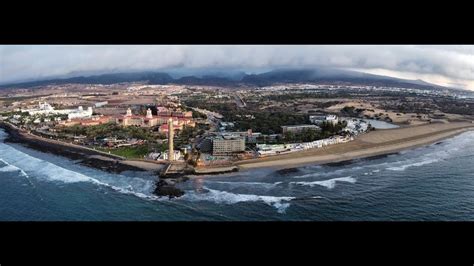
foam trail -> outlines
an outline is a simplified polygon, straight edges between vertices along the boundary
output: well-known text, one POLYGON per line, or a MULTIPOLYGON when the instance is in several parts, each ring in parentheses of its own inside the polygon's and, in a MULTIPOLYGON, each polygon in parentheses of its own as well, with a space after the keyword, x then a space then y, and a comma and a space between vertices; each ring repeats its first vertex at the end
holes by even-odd
POLYGON ((260 187, 267 188, 267 189, 275 187, 283 182, 268 183, 262 182, 249 182, 229 181, 212 181, 208 180, 210 181, 206 181, 206 183, 211 184, 222 184, 229 185, 233 187, 250 187, 254 186, 260 187))
POLYGON ((21 175, 27 178, 29 178, 28 174, 22 169, 14 165, 13 165, 2 159, 0 159, 0 161, 4 163, 5 165, 5 166, 0 168, 0 172, 12 172, 19 171, 21 175))
POLYGON ((141 198, 150 199, 160 199, 151 193, 154 186, 153 180, 148 180, 140 178, 129 177, 121 175, 111 175, 107 173, 99 173, 93 177, 64 168, 50 162, 39 159, 17 150, 10 146, 1 143, 0 148, 1 154, 7 154, 9 163, 3 159, 0 159, 6 166, 0 168, 0 171, 19 171, 22 176, 26 177, 32 186, 34 185, 29 178, 27 172, 34 172, 34 177, 48 181, 54 181, 66 183, 89 182, 98 185, 108 187, 121 193, 131 194, 141 198))
POLYGON ((5 166, 4 166, 0 168, 0 172, 13 172, 18 171, 20 170, 16 167, 12 165, 7 165, 5 166))
MULTIPOLYGON (((0 161, 4 163, 6 166, 0 168, 0 172, 13 172, 17 171, 19 172, 21 176, 25 177, 30 185, 35 189, 36 189, 36 187, 32 181, 27 173, 22 169, 18 167, 13 165, 2 159, 0 159, 0 161)), ((45 201, 37 191, 36 194, 39 198, 41 201, 45 201)))
POLYGON ((290 182, 290 184, 293 184, 307 186, 313 187, 317 185, 327 187, 328 189, 332 189, 336 186, 336 182, 342 182, 355 183, 356 181, 356 179, 351 177, 352 176, 346 176, 348 177, 343 177, 335 178, 327 180, 317 181, 310 181, 294 182, 290 182))
POLYGON ((420 162, 407 164, 399 166, 393 167, 388 167, 387 170, 396 171, 403 171, 408 168, 411 167, 416 167, 425 165, 440 161, 437 159, 427 159, 429 160, 422 161, 420 162))
POLYGON ((182 200, 195 201, 209 201, 220 204, 234 204, 242 202, 256 202, 260 201, 268 205, 276 208, 279 213, 285 213, 287 208, 290 206, 289 200, 290 201, 296 198, 294 197, 285 197, 269 196, 246 194, 238 194, 229 192, 210 189, 206 187, 202 187, 208 191, 205 193, 197 193, 194 191, 190 191, 180 198, 178 198, 182 200))
POLYGON ((296 176, 294 176, 291 178, 300 179, 315 177, 324 177, 338 175, 342 174, 345 172, 349 172, 357 170, 363 169, 366 167, 370 167, 370 165, 366 166, 357 166, 349 168, 344 168, 332 171, 326 172, 314 172, 302 175, 296 176))

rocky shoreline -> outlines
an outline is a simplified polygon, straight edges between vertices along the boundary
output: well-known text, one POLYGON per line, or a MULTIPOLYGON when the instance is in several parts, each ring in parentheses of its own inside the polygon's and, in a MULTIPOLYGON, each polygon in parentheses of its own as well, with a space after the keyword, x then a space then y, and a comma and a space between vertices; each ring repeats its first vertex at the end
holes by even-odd
POLYGON ((180 176, 182 177, 171 178, 159 179, 159 180, 156 184, 156 189, 155 187, 154 193, 158 196, 165 196, 171 198, 180 197, 184 195, 185 193, 184 191, 176 187, 176 184, 184 182, 188 180, 189 178, 185 176, 180 176))
POLYGON ((144 169, 120 163, 118 159, 110 157, 103 161, 99 156, 105 157, 106 155, 86 149, 81 149, 67 145, 63 145, 39 139, 39 137, 32 137, 4 123, 0 123, 0 128, 4 129, 8 136, 5 140, 6 143, 12 143, 19 144, 31 149, 60 156, 62 156, 75 161, 80 164, 86 166, 113 173, 120 173, 126 171, 145 171, 144 169))
MULTIPOLYGON (((4 141, 7 143, 19 144, 31 149, 64 157, 72 160, 81 165, 116 174, 119 174, 125 171, 149 171, 159 177, 159 171, 147 169, 144 167, 138 167, 124 163, 123 161, 112 156, 108 156, 105 154, 84 148, 75 147, 71 145, 63 144, 42 139, 23 132, 6 123, 0 123, 0 128, 4 130, 8 135, 4 141)), ((170 198, 179 197, 185 194, 183 191, 174 186, 178 183, 184 182, 189 179, 182 174, 175 174, 164 178, 159 178, 153 193, 159 196, 165 196, 170 198)))

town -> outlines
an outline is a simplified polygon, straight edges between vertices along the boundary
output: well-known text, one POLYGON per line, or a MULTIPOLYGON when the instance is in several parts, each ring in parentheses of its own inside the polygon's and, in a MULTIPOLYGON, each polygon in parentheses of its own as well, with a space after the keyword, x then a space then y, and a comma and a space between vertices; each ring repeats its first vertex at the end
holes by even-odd
MULTIPOLYGON (((237 131, 235 123, 227 120, 220 114, 206 109, 185 105, 197 97, 220 99, 229 99, 237 102, 238 108, 245 108, 246 104, 241 94, 227 94, 177 86, 133 85, 119 91, 89 93, 88 91, 95 88, 85 87, 82 94, 66 92, 60 95, 55 94, 36 97, 4 97, 1 119, 38 136, 80 145, 126 158, 162 162, 174 161, 188 163, 196 167, 206 167, 230 165, 237 160, 267 156, 350 141, 355 136, 369 130, 368 123, 357 119, 340 119, 335 115, 330 114, 323 116, 309 115, 305 124, 292 123, 277 125, 281 130, 277 132, 255 132, 251 125, 243 130, 237 131), (170 136, 175 131, 174 138, 170 136)), ((245 119, 256 119, 246 114, 245 119)))
POLYGON ((112 85, 83 85, 79 84, 51 85, 37 89, 24 89, 21 94, 9 95, 7 89, 1 99, 1 120, 37 136, 77 145, 125 159, 140 160, 164 164, 173 163, 187 168, 192 167, 196 170, 229 167, 240 161, 296 152, 309 149, 315 149, 351 141, 359 135, 375 129, 371 123, 379 121, 403 125, 421 125, 437 121, 463 119, 463 110, 470 111, 470 98, 452 94, 448 91, 439 91, 368 86, 345 86, 297 84, 255 88, 224 88, 208 86, 154 85, 135 83, 119 83, 112 85), (458 105, 458 113, 447 113, 434 105, 439 101, 449 102, 453 99, 467 101, 465 109, 458 105))

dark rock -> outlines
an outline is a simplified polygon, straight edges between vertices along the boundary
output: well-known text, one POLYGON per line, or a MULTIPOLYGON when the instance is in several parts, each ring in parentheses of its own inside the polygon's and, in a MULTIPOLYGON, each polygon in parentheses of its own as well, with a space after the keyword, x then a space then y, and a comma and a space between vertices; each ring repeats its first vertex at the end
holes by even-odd
POLYGON ((4 129, 8 135, 4 142, 20 144, 28 148, 36 150, 44 153, 48 153, 68 158, 78 163, 86 166, 113 173, 120 173, 124 171, 144 171, 143 169, 136 167, 123 164, 116 160, 101 160, 97 158, 88 157, 94 155, 99 155, 107 157, 108 156, 91 150, 73 147, 50 142, 39 139, 26 136, 15 129, 4 123, 0 123, 0 128, 4 129))
POLYGON ((170 181, 168 180, 161 180, 157 182, 155 191, 153 192, 158 196, 167 196, 170 198, 180 197, 184 195, 184 191, 181 190, 172 185, 169 184, 170 181))
POLYGON ((95 158, 88 158, 81 160, 79 163, 85 166, 96 168, 99 168, 105 171, 113 173, 120 173, 126 171, 145 171, 145 170, 137 167, 126 165, 121 163, 117 160, 110 161, 106 160, 102 160, 95 158))
POLYGON ((284 169, 282 169, 275 171, 280 175, 286 175, 299 172, 300 170, 297 168, 288 168, 284 169))

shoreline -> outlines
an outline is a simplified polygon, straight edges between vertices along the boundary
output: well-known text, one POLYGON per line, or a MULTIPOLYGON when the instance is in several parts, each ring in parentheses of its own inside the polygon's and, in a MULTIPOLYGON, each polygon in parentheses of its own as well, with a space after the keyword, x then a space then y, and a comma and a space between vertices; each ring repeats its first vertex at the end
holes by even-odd
MULTIPOLYGON (((452 122, 447 124, 436 123, 391 129, 381 129, 358 136, 355 141, 292 153, 239 161, 223 170, 219 169, 199 169, 195 175, 204 175, 238 171, 244 171, 261 168, 272 168, 278 170, 289 169, 312 164, 337 164, 359 159, 385 155, 429 145, 474 129, 474 124, 466 122, 452 122)), ((127 160, 114 155, 73 144, 44 138, 24 132, 7 123, 1 122, 0 127, 4 129, 8 135, 4 142, 16 143, 38 151, 50 153, 71 159, 82 165, 113 173, 120 173, 124 171, 152 171, 157 173, 166 165, 157 163, 138 160, 127 160)))
POLYGON ((121 157, 74 144, 53 140, 47 139, 31 134, 25 132, 5 122, 1 122, 0 126, 8 135, 4 143, 12 143, 19 144, 25 147, 38 151, 52 154, 70 159, 82 165, 93 168, 113 173, 120 173, 126 171, 158 171, 164 166, 161 164, 137 160, 128 160, 121 157))
POLYGON ((446 139, 474 129, 474 124, 465 122, 453 122, 448 124, 435 124, 423 125, 393 129, 376 130, 360 136, 353 141, 346 143, 338 144, 317 149, 313 149, 299 152, 262 158, 246 160, 236 163, 240 171, 244 171, 261 168, 273 168, 277 170, 289 169, 314 164, 321 164, 341 163, 361 159, 397 153, 404 150, 413 149, 433 144, 446 139))

